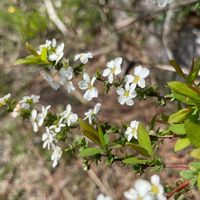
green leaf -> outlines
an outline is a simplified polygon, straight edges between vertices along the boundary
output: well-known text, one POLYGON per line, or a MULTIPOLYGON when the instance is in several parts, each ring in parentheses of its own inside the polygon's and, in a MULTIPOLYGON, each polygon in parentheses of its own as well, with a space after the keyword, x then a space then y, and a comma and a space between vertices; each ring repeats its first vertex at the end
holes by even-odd
POLYGON ((41 54, 41 60, 46 61, 44 62, 49 62, 47 58, 47 48, 43 48, 41 54))
POLYGON ((98 134, 101 145, 105 150, 105 141, 103 132, 101 127, 99 125, 98 128, 98 134))
POLYGON ((41 58, 36 57, 32 55, 31 55, 27 56, 27 57, 23 59, 19 59, 14 63, 15 65, 24 64, 34 64, 43 65, 47 65, 50 63, 42 60, 41 59, 41 58))
POLYGON ((200 59, 196 59, 192 64, 190 73, 189 74, 187 78, 187 81, 192 84, 193 82, 194 84, 194 82, 197 77, 200 70, 200 59))
POLYGON ((138 141, 141 147, 142 147, 147 150, 148 153, 151 157, 152 153, 152 148, 150 138, 148 133, 145 127, 140 123, 138 127, 138 132, 137 137, 138 135, 138 141))
POLYGON ((148 160, 144 160, 133 157, 129 157, 131 158, 127 158, 121 161, 125 164, 145 164, 150 161, 148 160))
POLYGON ((200 161, 200 149, 198 148, 199 149, 194 149, 192 150, 190 155, 192 155, 190 156, 196 159, 199 159, 200 161))
POLYGON ((190 163, 190 167, 192 170, 199 171, 200 169, 200 162, 198 161, 199 162, 194 162, 190 163))
POLYGON ((81 131, 83 134, 84 135, 92 141, 97 144, 101 144, 99 138, 99 136, 96 130, 86 122, 84 121, 80 118, 79 119, 79 123, 81 131))
POLYGON ((200 147, 200 125, 194 123, 188 120, 186 121, 185 122, 185 127, 186 133, 188 137, 188 138, 193 145, 198 148, 200 147))
POLYGON ((174 113, 171 115, 170 116, 168 120, 168 123, 172 124, 175 123, 179 123, 183 122, 192 111, 191 109, 185 108, 184 109, 177 111, 179 112, 174 113))
POLYGON ((170 126, 169 125, 169 130, 174 133, 178 135, 185 135, 186 134, 185 129, 185 128, 184 124, 174 124, 170 126))
POLYGON ((174 94, 177 94, 177 97, 182 97, 179 99, 185 102, 187 102, 187 100, 190 104, 191 100, 196 103, 200 103, 200 89, 198 87, 194 87, 188 84, 180 82, 174 81, 170 82, 168 82, 168 85, 170 89, 171 89, 174 94), (184 100, 183 98, 184 96, 184 100))
POLYGON ((89 148, 81 150, 78 156, 83 157, 93 156, 97 154, 99 154, 103 152, 103 150, 98 148, 89 148))
POLYGON ((178 75, 185 79, 186 79, 186 77, 181 68, 179 64, 174 60, 170 60, 169 63, 176 71, 178 75))
POLYGON ((191 144, 189 139, 187 138, 181 138, 177 140, 174 148, 175 152, 179 151, 187 147, 191 144))
POLYGON ((149 156, 149 154, 147 150, 141 146, 140 145, 128 142, 127 141, 126 145, 131 148, 135 150, 140 153, 140 154, 145 156, 149 156))
POLYGON ((186 179, 189 180, 193 178, 194 176, 194 172, 190 170, 184 170, 180 172, 180 176, 181 176, 186 179))
POLYGON ((39 57, 39 55, 33 47, 28 43, 26 43, 26 49, 32 54, 37 57, 39 57))

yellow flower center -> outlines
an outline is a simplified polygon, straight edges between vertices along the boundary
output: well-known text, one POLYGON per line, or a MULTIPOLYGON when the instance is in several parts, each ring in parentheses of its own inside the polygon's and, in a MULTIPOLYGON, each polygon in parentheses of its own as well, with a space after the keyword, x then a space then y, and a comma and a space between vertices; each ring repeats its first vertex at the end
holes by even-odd
POLYGON ((156 185, 152 185, 151 192, 156 193, 154 194, 158 194, 159 193, 159 189, 156 185))
POLYGON ((129 91, 125 91, 124 96, 129 97, 130 93, 129 91))
POLYGON ((139 82, 140 78, 140 76, 135 75, 134 78, 133 83, 137 83, 136 84, 139 82))

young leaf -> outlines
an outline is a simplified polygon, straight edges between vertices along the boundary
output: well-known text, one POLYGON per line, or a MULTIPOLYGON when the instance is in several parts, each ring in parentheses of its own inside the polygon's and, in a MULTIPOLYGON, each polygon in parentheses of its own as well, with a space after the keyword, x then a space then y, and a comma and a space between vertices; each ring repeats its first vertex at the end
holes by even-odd
POLYGON ((39 57, 39 55, 33 47, 28 43, 26 43, 26 49, 33 55, 37 57, 39 57))
POLYGON ((178 135, 185 135, 186 134, 185 129, 185 128, 184 124, 174 124, 170 126, 169 125, 169 130, 174 133, 178 135))
POLYGON ((121 161, 125 164, 145 164, 150 161, 148 160, 144 160, 133 157, 129 157, 131 158, 127 158, 121 161))
POLYGON ((191 145, 192 143, 195 147, 200 148, 200 125, 194 123, 188 120, 186 121, 185 122, 185 127, 186 133, 188 137, 189 141, 190 139, 191 145))
POLYGON ((100 142, 103 148, 105 149, 105 141, 103 132, 101 127, 99 125, 98 128, 98 134, 100 142))
POLYGON ((174 60, 170 60, 169 63, 176 71, 178 75, 185 79, 186 79, 186 77, 178 63, 174 60))
POLYGON ((93 156, 95 155, 103 152, 103 150, 98 148, 85 148, 87 149, 82 149, 79 154, 80 157, 84 157, 93 156))
POLYGON ((101 144, 99 138, 97 131, 91 126, 86 122, 84 121, 80 118, 79 119, 79 123, 81 131, 83 134, 84 135, 92 141, 97 144, 101 144))
POLYGON ((168 123, 172 124, 176 123, 180 123, 183 122, 192 111, 191 109, 185 108, 184 109, 177 111, 179 112, 174 113, 171 115, 170 116, 168 120, 168 123))
POLYGON ((128 142, 127 141, 126 145, 131 148, 135 150, 142 155, 147 156, 149 156, 149 154, 147 150, 141 146, 140 145, 128 142))
POLYGON ((41 54, 41 60, 45 61, 45 62, 49 63, 48 59, 47 58, 47 48, 43 48, 41 54))
POLYGON ((192 64, 190 73, 189 74, 187 78, 187 81, 192 84, 195 80, 197 77, 200 70, 200 59, 196 59, 192 64))
POLYGON ((191 144, 189 139, 187 138, 181 138, 177 140, 174 148, 175 152, 179 151, 187 147, 191 144))
POLYGON ((197 178, 197 187, 200 192, 200 173, 199 171, 197 178))
POLYGON ((192 155, 190 156, 196 159, 199 159, 200 161, 200 149, 198 148, 199 149, 194 149, 192 150, 190 155, 192 155))
POLYGON ((194 176, 194 172, 190 170, 184 170, 180 172, 180 176, 181 176, 186 179, 189 180, 193 178, 194 176))
POLYGON ((138 132, 137 137, 138 135, 138 141, 141 147, 142 147, 147 150, 148 154, 151 155, 152 155, 152 148, 150 138, 148 133, 145 127, 141 124, 139 124, 138 128, 138 132))
POLYGON ((197 103, 200 103, 200 89, 196 87, 192 87, 192 86, 185 83, 174 81, 170 82, 168 82, 168 85, 171 90, 179 95, 184 96, 197 103))

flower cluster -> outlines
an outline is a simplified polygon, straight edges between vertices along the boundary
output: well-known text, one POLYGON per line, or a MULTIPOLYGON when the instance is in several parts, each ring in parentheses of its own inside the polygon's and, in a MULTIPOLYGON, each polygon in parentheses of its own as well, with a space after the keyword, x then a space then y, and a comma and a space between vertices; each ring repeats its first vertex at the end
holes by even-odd
POLYGON ((164 189, 160 182, 160 179, 158 175, 153 175, 150 182, 146 180, 140 179, 138 179, 135 183, 133 188, 132 188, 128 191, 124 192, 124 196, 125 196, 127 200, 139 200, 137 199, 146 200, 165 200, 167 199, 164 194, 164 189))
POLYGON ((20 101, 19 102, 15 107, 12 113, 12 116, 15 118, 19 116, 22 110, 26 110, 30 109, 31 105, 32 105, 39 102, 40 96, 32 95, 30 96, 24 96, 22 100, 20 101))
POLYGON ((0 98, 0 107, 6 105, 7 101, 10 99, 11 95, 10 93, 4 96, 5 97, 0 98))

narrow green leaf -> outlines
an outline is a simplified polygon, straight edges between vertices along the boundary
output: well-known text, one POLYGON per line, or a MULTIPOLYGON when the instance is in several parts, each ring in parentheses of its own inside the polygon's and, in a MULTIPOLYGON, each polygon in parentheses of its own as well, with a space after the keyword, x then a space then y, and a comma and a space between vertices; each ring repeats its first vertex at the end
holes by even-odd
POLYGON ((92 141, 97 144, 101 144, 99 138, 97 131, 91 126, 86 122, 84 121, 80 118, 79 119, 79 123, 81 131, 83 134, 84 135, 92 141))
POLYGON ((147 150, 141 146, 140 145, 128 142, 127 141, 126 145, 131 148, 133 149, 142 155, 147 156, 149 156, 149 154, 147 150))
POLYGON ((186 133, 185 129, 185 125, 183 124, 174 124, 170 126, 169 125, 169 130, 174 133, 178 135, 185 135, 186 133))
POLYGON ((193 61, 191 68, 191 70, 187 78, 187 81, 192 84, 193 82, 194 84, 194 82, 197 77, 200 70, 200 59, 195 59, 197 60, 193 61))
POLYGON ((196 159, 199 159, 200 161, 200 149, 198 148, 199 149, 194 149, 192 150, 190 155, 192 155, 190 156, 196 159))
POLYGON ((47 48, 43 48, 41 54, 41 60, 46 61, 44 62, 49 62, 47 58, 47 48))
POLYGON ((99 125, 98 128, 98 134, 101 145, 105 150, 105 144, 104 135, 101 127, 99 125))
POLYGON ((181 138, 177 140, 174 148, 175 152, 179 151, 187 147, 191 144, 190 140, 187 138, 181 138))
POLYGON ((189 141, 190 139, 191 145, 192 143, 195 147, 200 148, 200 125, 194 123, 188 120, 186 121, 185 122, 185 127, 186 133, 188 137, 189 141))
POLYGON ((174 60, 170 60, 169 63, 176 71, 178 75, 185 79, 186 79, 186 77, 181 68, 179 64, 174 60))
POLYGON ((192 170, 199 171, 200 169, 200 162, 198 161, 196 162, 194 162, 190 163, 190 167, 192 170))
POLYGON ((95 155, 103 152, 103 150, 98 148, 89 148, 81 150, 78 156, 83 157, 94 156, 95 155))
POLYGON ((138 132, 137 137, 138 135, 138 141, 140 145, 141 146, 146 149, 149 155, 152 155, 152 148, 150 139, 149 134, 144 126, 140 123, 138 127, 138 132))
POLYGON ((39 55, 35 49, 28 43, 26 43, 26 49, 32 54, 37 57, 39 57, 39 55))
POLYGON ((129 157, 131 158, 127 158, 121 161, 125 164, 145 164, 150 161, 148 160, 144 160, 133 157, 129 157))
MULTIPOLYGON (((170 89, 178 95, 185 96, 183 97, 188 98, 193 101, 197 103, 200 103, 200 89, 196 87, 194 87, 188 84, 180 82, 174 81, 170 82, 168 82, 168 85, 170 89)), ((185 101, 187 100, 186 98, 185 101)))
POLYGON ((168 120, 168 121, 170 124, 179 123, 183 122, 192 111, 191 109, 185 108, 184 109, 177 111, 179 112, 174 113, 171 115, 170 116, 168 120))

